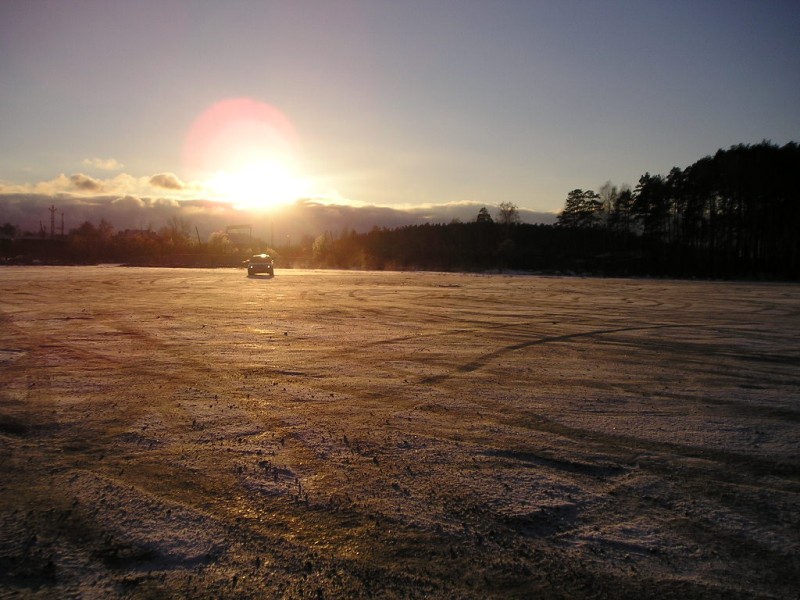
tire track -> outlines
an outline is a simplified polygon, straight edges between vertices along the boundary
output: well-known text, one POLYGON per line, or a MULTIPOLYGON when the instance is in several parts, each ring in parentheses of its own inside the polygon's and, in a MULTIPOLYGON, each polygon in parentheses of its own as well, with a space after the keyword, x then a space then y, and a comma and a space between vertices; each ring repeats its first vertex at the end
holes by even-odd
POLYGON ((601 329, 585 332, 555 336, 549 336, 512 344, 484 354, 478 358, 461 365, 453 372, 446 374, 422 378, 419 383, 426 384, 438 384, 460 374, 469 373, 479 369, 509 353, 539 345, 562 342, 584 338, 592 338, 610 334, 637 331, 643 331, 673 328, 684 328, 688 326, 681 324, 664 324, 660 325, 626 327, 601 329))

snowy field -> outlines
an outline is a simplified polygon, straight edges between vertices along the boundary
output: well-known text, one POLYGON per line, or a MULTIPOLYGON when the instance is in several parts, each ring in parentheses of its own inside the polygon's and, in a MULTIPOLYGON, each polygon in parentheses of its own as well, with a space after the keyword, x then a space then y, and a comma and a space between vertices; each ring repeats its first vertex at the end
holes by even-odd
POLYGON ((484 275, 277 270, 276 277, 246 277, 243 270, 132 269, 117 267, 0 267, 0 598, 370 598, 796 598, 800 579, 800 293, 798 285, 484 275))

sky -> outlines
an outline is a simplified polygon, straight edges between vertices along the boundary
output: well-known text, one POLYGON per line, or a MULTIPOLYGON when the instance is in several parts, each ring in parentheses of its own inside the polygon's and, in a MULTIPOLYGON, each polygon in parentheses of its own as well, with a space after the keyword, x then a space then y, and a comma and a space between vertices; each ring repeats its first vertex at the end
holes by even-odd
MULTIPOLYGON (((728 1, 412 0, 225 1, 3 0, 0 9, 0 194, 14 199, 17 210, 26 199, 60 202, 97 198, 147 206, 203 200, 229 203, 238 210, 271 210, 298 197, 339 205, 435 213, 434 207, 461 207, 476 213, 475 206, 513 202, 528 216, 559 212, 570 189, 597 189, 607 181, 634 186, 644 172, 665 174, 731 145, 769 140, 779 145, 800 140, 800 4, 796 0, 728 1)), ((0 203, 0 222, 17 215, 0 203)))

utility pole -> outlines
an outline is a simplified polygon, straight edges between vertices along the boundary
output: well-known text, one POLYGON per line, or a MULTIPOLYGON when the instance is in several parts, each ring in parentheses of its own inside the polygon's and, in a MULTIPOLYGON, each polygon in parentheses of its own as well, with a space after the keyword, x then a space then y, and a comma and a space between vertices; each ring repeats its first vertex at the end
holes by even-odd
POLYGON ((55 237, 55 214, 57 210, 55 206, 53 205, 47 210, 49 210, 51 214, 51 218, 50 235, 51 239, 55 237))
POLYGON ((64 213, 63 211, 59 211, 61 216, 61 220, 60 237, 63 238, 64 236, 64 213))

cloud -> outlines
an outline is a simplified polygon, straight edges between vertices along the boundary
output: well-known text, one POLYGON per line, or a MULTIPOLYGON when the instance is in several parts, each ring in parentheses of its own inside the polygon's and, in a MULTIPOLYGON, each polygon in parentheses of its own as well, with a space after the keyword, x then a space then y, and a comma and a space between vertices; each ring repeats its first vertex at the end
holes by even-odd
POLYGON ((125 206, 135 208, 143 208, 148 204, 140 198, 136 196, 126 195, 127 196, 119 197, 112 201, 112 204, 116 206, 125 206))
POLYGON ((87 197, 97 195, 124 197, 128 195, 142 197, 168 197, 178 200, 186 200, 206 196, 204 186, 196 182, 185 183, 172 173, 160 173, 152 176, 136 177, 126 173, 119 173, 109 178, 96 178, 84 173, 77 173, 67 176, 62 173, 52 179, 33 183, 12 183, 0 181, 0 194, 69 194, 87 197))
MULTIPOLYGON (((326 231, 338 233, 344 230, 354 230, 359 233, 366 232, 376 227, 396 228, 411 225, 447 223, 457 220, 464 222, 474 221, 481 207, 485 206, 493 215, 497 212, 495 206, 471 202, 465 202, 398 208, 365 205, 357 206, 319 201, 315 199, 305 199, 275 211, 269 218, 271 236, 273 228, 276 236, 291 236, 295 241, 298 237, 309 236, 314 237, 326 231)), ((519 210, 522 222, 553 224, 557 215, 550 213, 541 213, 523 209, 519 210)))
MULTIPOLYGON (((485 207, 495 220, 499 217, 497 205, 467 201, 462 202, 454 202, 434 205, 408 206, 400 210, 423 218, 428 222, 438 223, 449 222, 455 219, 464 222, 474 221, 480 209, 485 207)), ((556 215, 552 213, 531 210, 523 208, 518 208, 520 218, 523 223, 530 223, 553 224, 556 220, 556 215)))
POLYGON ((103 190, 103 185, 101 181, 81 173, 77 173, 70 176, 70 181, 75 188, 81 191, 99 192, 103 190))
MULTIPOLYGON (((96 224, 103 218, 118 230, 152 228, 156 230, 167 224, 171 217, 181 217, 198 229, 202 238, 206 239, 212 232, 224 230, 227 226, 245 224, 252 225, 254 235, 270 243, 299 243, 304 239, 312 239, 326 231, 337 234, 345 230, 365 233, 375 227, 396 228, 408 225, 448 223, 455 219, 465 222, 473 221, 483 204, 470 202, 399 208, 337 204, 310 199, 302 200, 267 213, 239 210, 229 204, 205 199, 178 200, 165 196, 132 194, 87 196, 68 193, 0 193, 0 223, 9 222, 24 231, 38 231, 41 224, 49 221, 49 207, 54 206, 65 215, 65 229, 69 231, 88 221, 96 224)), ((519 209, 523 222, 536 223, 554 223, 556 214, 535 212, 519 209)), ((488 210, 495 216, 496 207, 486 204, 488 210)))
POLYGON ((124 165, 118 162, 116 159, 112 158, 105 159, 94 157, 96 158, 87 158, 82 161, 83 166, 91 167, 102 170, 106 170, 110 171, 123 169, 124 165))
POLYGON ((172 190, 183 190, 186 186, 177 176, 171 173, 161 173, 152 176, 149 180, 150 184, 156 187, 172 190))
MULTIPOLYGON (((64 214, 66 231, 78 227, 85 221, 97 223, 103 218, 118 229, 161 228, 172 216, 186 218, 205 237, 230 225, 252 224, 253 234, 269 242, 284 243, 289 239, 294 244, 307 237, 313 238, 327 231, 337 234, 343 231, 367 232, 374 227, 395 228, 411 225, 474 221, 480 209, 485 206, 495 218, 497 206, 475 202, 463 202, 395 207, 358 204, 336 195, 299 200, 294 203, 266 211, 249 211, 212 199, 201 182, 185 182, 169 171, 150 176, 136 177, 122 172, 108 178, 96 178, 84 173, 62 174, 49 180, 25 184, 0 182, 0 223, 9 222, 24 231, 39 231, 41 224, 49 221, 49 207, 54 206, 64 214)), ((521 220, 526 223, 554 223, 557 215, 519 208, 521 220)))

